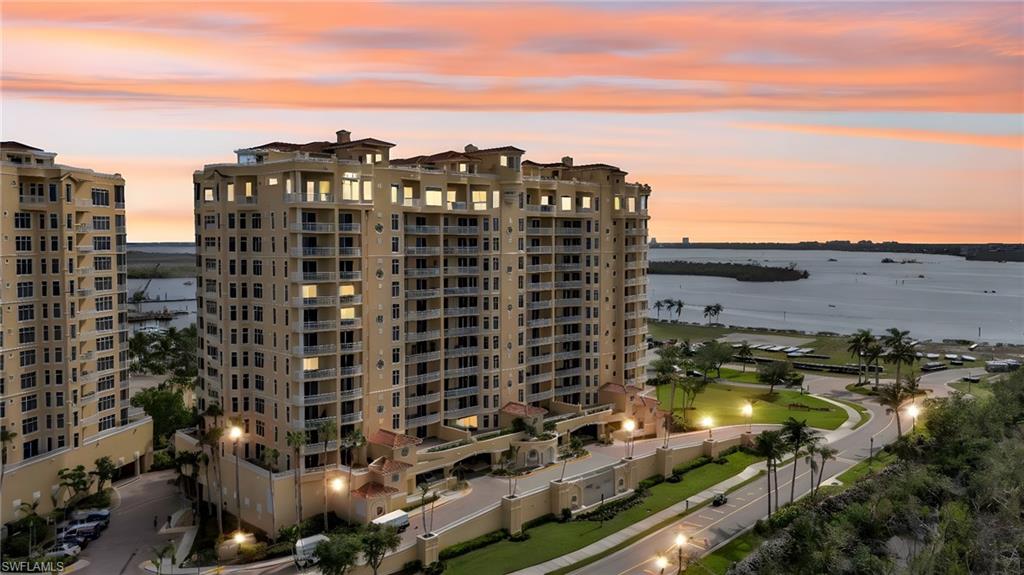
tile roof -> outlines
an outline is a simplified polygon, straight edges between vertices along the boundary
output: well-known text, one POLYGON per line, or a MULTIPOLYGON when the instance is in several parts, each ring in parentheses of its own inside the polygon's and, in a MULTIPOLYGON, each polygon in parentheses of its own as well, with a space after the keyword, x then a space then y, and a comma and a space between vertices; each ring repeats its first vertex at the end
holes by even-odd
POLYGON ((270 150, 284 152, 298 151, 313 152, 317 153, 322 152, 332 146, 333 143, 328 141, 319 141, 317 142, 311 142, 303 144, 283 142, 270 142, 262 145, 244 148, 250 150, 270 150))
POLYGON ((482 149, 478 149, 471 153, 475 154, 488 153, 510 152, 523 153, 526 151, 513 146, 501 146, 499 147, 488 148, 482 149))
POLYGON ((396 144, 374 138, 364 138, 355 140, 347 142, 333 144, 328 148, 335 149, 358 147, 394 147, 396 144))
POLYGON ((385 474, 390 474, 400 472, 412 466, 411 464, 397 461, 388 457, 380 457, 372 462, 369 466, 370 470, 385 474))
POLYGON ((418 438, 382 429, 378 429, 368 438, 368 442, 373 444, 396 448, 419 444, 423 441, 418 438))
POLYGON ((375 498, 393 494, 398 492, 400 490, 383 485, 378 482, 369 482, 352 491, 352 494, 364 498, 375 498))
POLYGON ((546 409, 515 402, 508 402, 502 409, 502 411, 511 415, 524 416, 530 416, 543 415, 549 413, 546 409))
POLYGON ((16 141, 4 141, 0 143, 0 149, 16 150, 33 151, 44 151, 38 148, 26 145, 16 141))

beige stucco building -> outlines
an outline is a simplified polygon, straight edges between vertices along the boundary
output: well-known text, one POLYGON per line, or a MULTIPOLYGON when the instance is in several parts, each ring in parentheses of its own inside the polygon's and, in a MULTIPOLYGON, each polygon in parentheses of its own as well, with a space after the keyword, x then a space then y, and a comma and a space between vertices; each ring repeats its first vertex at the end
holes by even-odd
POLYGON ((20 503, 38 501, 40 514, 63 502, 56 471, 81 464, 92 470, 96 459, 107 455, 128 474, 145 469, 152 449, 152 420, 129 411, 126 310, 125 182, 119 174, 105 174, 55 163, 56 154, 15 142, 1 142, 0 147, 0 325, 0 427, 17 435, 5 447, 4 477, 0 502, 0 521, 14 520, 20 503))
MULTIPOLYGON (((523 160, 524 151, 511 146, 443 152, 400 159, 390 157, 394 144, 373 138, 353 139, 342 129, 333 141, 296 144, 278 142, 237 150, 237 162, 208 165, 194 174, 200 349, 199 409, 216 404, 245 428, 240 447, 243 521, 269 530, 295 519, 291 470, 302 467, 304 516, 323 510, 325 473, 350 481, 341 497, 328 494, 328 505, 344 516, 366 520, 403 505, 418 481, 444 474, 458 461, 481 454, 492 458, 522 436, 503 432, 517 415, 603 425, 617 418, 600 398, 604 384, 643 386, 646 346, 647 186, 627 182, 624 170, 605 164, 575 164, 570 156, 552 164, 523 160), (338 441, 356 429, 370 441, 350 457, 338 441), (304 431, 308 436, 298 461, 287 443, 288 431, 304 431), (277 449, 276 476, 264 460, 267 449, 277 449), (320 424, 333 422, 338 432, 322 438, 320 424)), ((231 445, 225 446, 222 494, 230 511, 235 497, 231 445)), ((528 449, 534 464, 550 463, 554 449, 528 449)), ((196 449, 195 435, 178 434, 178 447, 196 449)))

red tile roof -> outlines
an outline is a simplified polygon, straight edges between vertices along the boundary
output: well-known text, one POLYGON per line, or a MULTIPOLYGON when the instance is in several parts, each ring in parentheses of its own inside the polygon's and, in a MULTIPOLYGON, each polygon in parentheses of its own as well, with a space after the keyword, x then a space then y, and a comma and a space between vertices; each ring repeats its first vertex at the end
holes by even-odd
POLYGON ((373 138, 363 138, 361 139, 353 140, 348 142, 332 144, 329 148, 334 149, 357 147, 369 147, 373 148, 386 147, 394 147, 396 144, 373 138))
POLYGON ((368 442, 373 444, 396 448, 421 444, 422 440, 418 438, 382 429, 378 429, 368 438, 368 442))
POLYGON ((543 415, 549 413, 546 409, 515 402, 508 402, 502 409, 502 411, 511 415, 522 416, 530 416, 543 415))
POLYGON ((396 493, 400 490, 383 485, 377 482, 368 482, 355 490, 351 493, 354 495, 365 498, 373 498, 385 496, 396 493))
POLYGON ((16 141, 4 141, 0 143, 0 149, 16 150, 33 151, 44 151, 41 149, 26 145, 16 141))
POLYGON ((491 153, 510 152, 523 154, 526 151, 513 146, 501 146, 497 147, 481 149, 476 150, 472 153, 476 154, 491 153))
POLYGON ((626 393, 626 388, 622 384, 614 383, 607 383, 598 389, 600 391, 605 391, 613 393, 624 394, 626 393))
POLYGON ((369 464, 369 468, 374 471, 384 474, 390 474, 400 472, 412 466, 411 464, 397 461, 387 457, 381 457, 369 464))

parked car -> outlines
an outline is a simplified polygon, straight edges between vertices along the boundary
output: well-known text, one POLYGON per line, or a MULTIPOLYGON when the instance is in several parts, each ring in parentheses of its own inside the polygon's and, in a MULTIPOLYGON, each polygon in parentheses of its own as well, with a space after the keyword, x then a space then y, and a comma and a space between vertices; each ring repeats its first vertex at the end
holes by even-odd
POLYGON ((89 540, 83 536, 68 534, 63 534, 56 538, 55 542, 59 544, 64 544, 75 545, 83 549, 84 549, 88 546, 89 540))
POLYGON ((712 500, 712 505, 716 507, 721 506, 727 503, 728 499, 726 494, 721 492, 717 492, 714 496, 712 500))
POLYGON ((80 526, 85 525, 95 526, 102 530, 106 527, 106 523, 104 521, 85 518, 73 519, 59 523, 57 526, 58 531, 80 526))
POLYGON ((71 516, 73 520, 84 520, 88 522, 100 522, 105 530, 109 526, 111 515, 110 509, 85 509, 73 512, 71 516))
POLYGON ((408 513, 402 510, 397 510, 377 518, 372 521, 373 524, 381 526, 387 526, 394 527, 400 533, 404 531, 410 524, 408 513))
POLYGON ((324 541, 328 541, 328 537, 322 534, 318 534, 298 540, 295 544, 294 562, 300 568, 305 568, 315 565, 320 561, 316 553, 316 548, 319 543, 324 541))
POLYGON ((66 529, 58 530, 58 537, 72 536, 82 538, 90 541, 98 538, 101 532, 101 529, 98 523, 86 523, 75 526, 67 527, 66 529))
POLYGON ((65 543, 57 543, 44 551, 43 553, 45 558, 53 558, 67 556, 75 557, 80 554, 81 548, 77 545, 65 543))

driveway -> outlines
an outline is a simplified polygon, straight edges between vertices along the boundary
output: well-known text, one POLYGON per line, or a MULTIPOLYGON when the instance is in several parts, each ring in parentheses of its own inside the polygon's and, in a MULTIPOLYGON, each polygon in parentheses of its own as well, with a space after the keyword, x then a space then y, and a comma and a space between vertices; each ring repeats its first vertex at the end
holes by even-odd
POLYGON ((180 508, 184 502, 177 488, 168 482, 174 480, 175 470, 166 470, 144 474, 140 477, 115 486, 120 496, 120 504, 112 511, 111 524, 100 538, 92 542, 81 554, 81 558, 90 563, 75 572, 87 575, 116 575, 141 573, 137 566, 143 561, 153 557, 152 549, 177 539, 178 534, 160 535, 153 525, 154 517, 158 517, 162 527, 168 516, 180 508))

